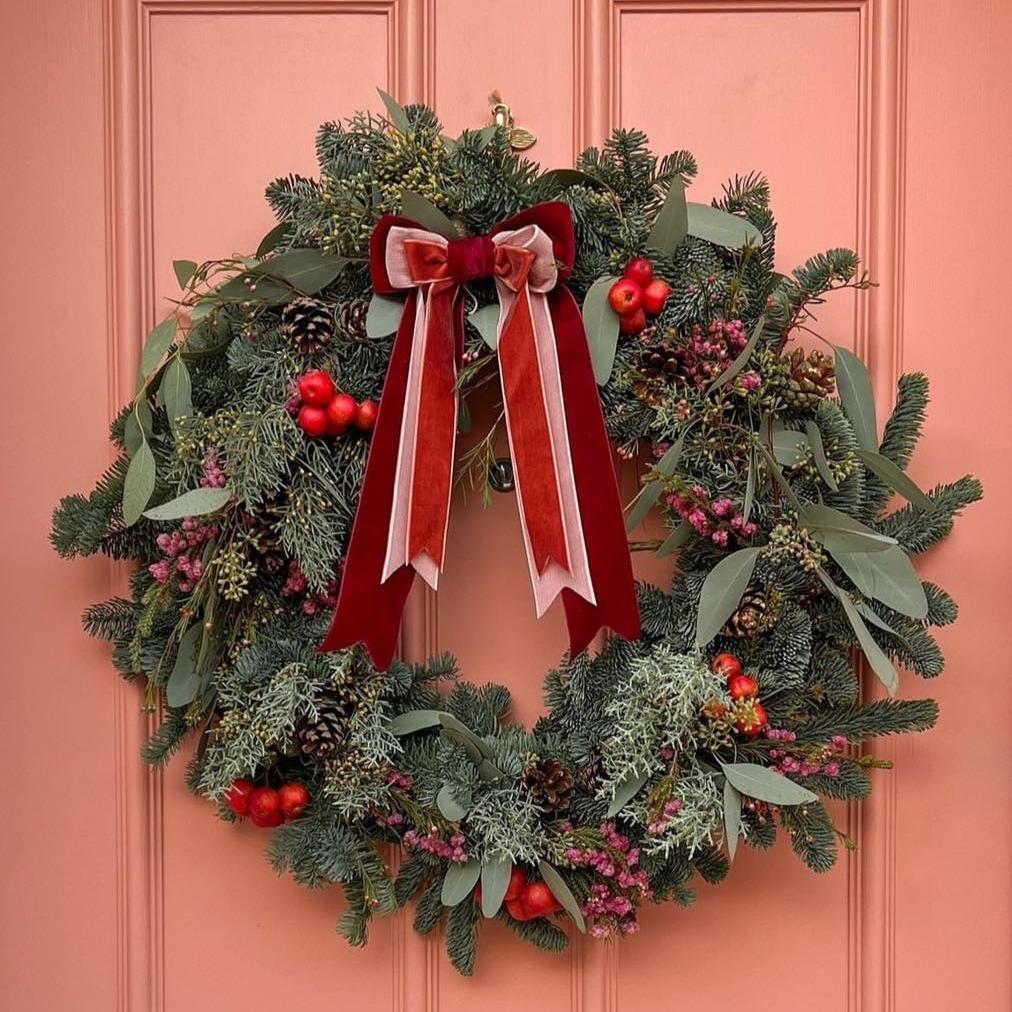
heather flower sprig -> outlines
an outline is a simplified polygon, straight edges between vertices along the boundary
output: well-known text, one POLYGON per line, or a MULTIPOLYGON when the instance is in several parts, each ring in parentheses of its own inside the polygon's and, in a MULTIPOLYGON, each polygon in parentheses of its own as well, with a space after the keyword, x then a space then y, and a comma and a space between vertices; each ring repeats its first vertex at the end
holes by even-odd
POLYGON ((688 484, 680 477, 676 476, 666 482, 670 490, 665 500, 668 506, 683 520, 689 523, 700 537, 706 538, 719 547, 727 547, 733 539, 746 542, 757 533, 758 527, 754 522, 746 520, 742 512, 729 497, 723 496, 712 498, 706 488, 699 484, 688 484))
POLYGON ((601 823, 596 831, 590 828, 575 830, 568 823, 559 840, 562 862, 573 869, 585 869, 591 877, 589 888, 581 904, 581 911, 590 923, 590 935, 600 938, 615 935, 627 935, 639 930, 635 912, 640 903, 652 896, 648 873, 639 867, 640 851, 629 838, 618 830, 614 821, 606 820, 601 823))

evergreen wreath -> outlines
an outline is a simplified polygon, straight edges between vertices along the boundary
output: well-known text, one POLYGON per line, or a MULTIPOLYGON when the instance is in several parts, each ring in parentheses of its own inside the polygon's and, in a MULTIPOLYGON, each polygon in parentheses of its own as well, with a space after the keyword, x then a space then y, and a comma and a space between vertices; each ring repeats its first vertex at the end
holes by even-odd
MULTIPOLYGON (((499 918, 522 939, 555 952, 567 946, 564 917, 596 936, 632 933, 643 901, 691 903, 693 875, 715 884, 726 875, 739 842, 767 850, 781 830, 807 866, 825 872, 852 842, 834 825, 822 799, 861 799, 870 792, 869 770, 886 765, 860 748, 868 737, 929 729, 938 713, 934 700, 861 699, 855 648, 893 694, 898 664, 924 679, 939 675, 944 659, 929 629, 955 620, 956 604, 942 588, 918 579, 909 559, 939 542, 982 489, 972 476, 922 492, 905 473, 924 422, 929 387, 923 374, 904 375, 880 441, 868 374, 856 356, 839 347, 810 351, 795 342, 829 292, 870 286, 852 251, 831 248, 784 277, 774 270, 775 225, 763 176, 734 177, 710 206, 684 200, 697 164, 685 150, 656 158, 641 131, 619 129, 572 168, 545 172, 513 151, 502 124, 447 137, 432 110, 385 100, 388 116, 360 115, 318 131, 319 179, 280 178, 266 192, 279 223, 252 257, 174 265, 182 291, 176 312, 153 329, 143 349, 138 394, 110 426, 119 455, 89 496, 67 496, 54 512, 52 543, 64 558, 101 554, 136 563, 129 594, 87 608, 84 629, 112 643, 115 666, 127 680, 146 680, 146 704, 164 715, 142 758, 163 766, 193 732, 198 744, 187 776, 191 789, 217 803, 220 816, 271 828, 270 861, 310 888, 340 883, 348 901, 338 929, 353 945, 365 944, 370 919, 416 901, 414 927, 425 935, 444 922, 448 955, 459 972, 472 974, 481 916, 499 918), (395 299, 371 297, 366 251, 379 216, 402 211, 425 224, 480 235, 501 219, 547 199, 570 206, 578 245, 570 286, 582 305, 609 435, 623 457, 648 460, 629 527, 658 507, 670 528, 662 541, 632 543, 632 549, 680 554, 670 591, 638 587, 643 636, 566 659, 544 679, 545 714, 530 731, 508 721, 509 691, 459 680, 450 655, 378 671, 361 648, 318 653, 334 603, 400 307, 395 299), (651 310, 651 320, 627 310, 622 297, 651 310), (405 848, 395 874, 388 844, 405 848), (894 491, 907 501, 886 513, 894 491)), ((460 406, 489 379, 489 284, 470 286, 460 406)), ((491 495, 489 481, 506 488, 496 427, 458 460, 458 479, 491 495)))

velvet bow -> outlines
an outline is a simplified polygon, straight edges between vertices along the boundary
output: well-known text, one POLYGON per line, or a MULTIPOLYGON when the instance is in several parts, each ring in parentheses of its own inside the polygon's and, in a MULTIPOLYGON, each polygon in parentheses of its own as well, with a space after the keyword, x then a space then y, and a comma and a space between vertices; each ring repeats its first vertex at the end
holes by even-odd
POLYGON ((483 277, 495 280, 500 308, 497 345, 505 415, 527 557, 538 616, 560 595, 564 601, 572 655, 582 651, 601 627, 606 626, 631 639, 639 635, 639 616, 613 464, 578 306, 562 282, 571 271, 575 250, 571 212, 563 203, 545 203, 503 222, 486 235, 449 240, 406 219, 387 215, 375 226, 369 260, 377 294, 408 293, 390 360, 334 619, 322 649, 333 650, 363 641, 376 664, 385 670, 394 655, 403 607, 416 571, 435 590, 443 566, 457 424, 456 379, 463 348, 463 285, 483 277))

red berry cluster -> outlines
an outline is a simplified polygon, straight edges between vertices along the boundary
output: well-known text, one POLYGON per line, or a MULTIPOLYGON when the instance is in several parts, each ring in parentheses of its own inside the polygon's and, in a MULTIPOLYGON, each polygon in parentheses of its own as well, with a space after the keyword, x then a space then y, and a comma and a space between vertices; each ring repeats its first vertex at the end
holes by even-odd
POLYGON ((338 392, 333 380, 324 370, 311 370, 298 379, 297 421, 299 426, 306 435, 315 438, 341 436, 353 425, 362 431, 370 431, 374 426, 378 410, 376 402, 368 399, 359 403, 350 394, 338 392))
POLYGON ((609 292, 609 303, 619 317, 619 327, 622 334, 631 335, 641 332, 646 325, 647 316, 657 316, 663 309, 672 289, 665 281, 653 277, 653 265, 647 258, 639 257, 629 261, 624 270, 623 277, 614 283, 609 292))
MULTIPOLYGON (((510 916, 516 921, 527 921, 559 912, 563 909, 546 883, 542 881, 528 882, 526 871, 515 865, 511 872, 510 881, 504 897, 505 906, 510 916)), ((475 887, 475 899, 480 902, 481 898, 481 884, 475 887)))
POLYGON ((235 779, 226 795, 226 804, 239 817, 249 817, 253 824, 262 828, 271 828, 281 825, 284 820, 294 820, 300 816, 310 801, 310 794, 302 782, 287 782, 276 790, 268 786, 256 787, 247 779, 235 779))
POLYGON ((719 653, 711 661, 711 670, 726 680, 728 691, 733 701, 731 715, 736 730, 748 739, 756 739, 768 724, 768 718, 765 708, 758 699, 758 685, 755 679, 744 673, 740 662, 736 656, 730 653, 719 653))

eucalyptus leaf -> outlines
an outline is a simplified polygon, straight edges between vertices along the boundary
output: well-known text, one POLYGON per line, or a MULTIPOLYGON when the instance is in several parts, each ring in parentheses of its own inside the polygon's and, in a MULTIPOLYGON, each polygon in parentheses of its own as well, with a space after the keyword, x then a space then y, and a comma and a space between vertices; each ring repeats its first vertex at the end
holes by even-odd
POLYGON ((737 607, 748 585, 762 549, 757 546, 737 550, 721 560, 707 575, 702 588, 698 607, 695 643, 698 648, 704 648, 717 634, 737 607))
POLYGON ((655 480, 645 484, 632 502, 626 521, 626 531, 632 531, 645 519, 651 509, 660 498, 663 491, 663 483, 655 480))
POLYGON ((672 553, 685 545, 691 537, 694 529, 689 522, 683 520, 668 536, 657 549, 656 554, 657 557, 664 557, 672 553))
POLYGON ((153 422, 151 409, 145 398, 135 402, 133 409, 127 417, 124 427, 124 444, 128 457, 132 458, 145 439, 151 435, 153 422))
POLYGON ((503 774, 494 763, 487 759, 482 759, 477 765, 477 769, 480 779, 487 782, 493 782, 503 779, 503 774))
MULTIPOLYGON (((345 258, 328 254, 314 248, 298 248, 289 250, 262 262, 253 269, 253 273, 282 280, 303 294, 310 295, 317 293, 335 280, 348 262, 345 258)), ((256 279, 257 288, 259 293, 260 279, 256 279)))
POLYGON ((873 611, 867 602, 854 601, 854 604, 858 611, 865 620, 871 624, 899 640, 909 647, 906 639, 902 636, 891 626, 873 611))
POLYGON ((470 733, 464 734, 452 729, 443 728, 442 732, 442 737, 446 740, 463 748, 471 762, 478 765, 487 759, 482 752, 475 744, 470 733))
POLYGON ((659 211, 647 240, 648 246, 670 257, 684 241, 689 231, 689 222, 685 194, 685 186, 681 177, 674 177, 670 184, 664 202, 659 211))
POLYGON ((402 133, 408 133, 411 128, 410 121, 404 108, 390 95, 381 89, 377 90, 385 106, 391 123, 402 133))
POLYGON ((770 474, 792 506, 796 511, 801 512, 802 504, 796 493, 780 470, 780 466, 774 456, 765 445, 759 444, 758 449, 766 464, 770 474))
POLYGON ((261 260, 276 249, 276 248, 285 237, 290 227, 291 222, 285 221, 280 223, 270 230, 263 238, 257 248, 255 255, 256 259, 261 260))
POLYGON ((619 783, 615 788, 612 800, 607 811, 607 818, 611 818, 618 814, 625 805, 637 794, 647 781, 649 777, 649 770, 628 777, 619 783))
POLYGON ((580 933, 586 933, 586 925, 578 901, 561 875, 552 865, 541 859, 538 867, 544 881, 548 886, 554 896, 574 922, 580 933))
POLYGON ((177 354, 169 362, 162 377, 159 390, 171 428, 176 433, 179 419, 191 417, 193 413, 191 376, 184 360, 177 354))
POLYGON ((723 798, 723 814, 725 837, 729 858, 732 862, 736 852, 740 834, 741 823, 742 795, 725 775, 723 798))
POLYGON ((805 458, 805 450, 808 444, 805 434, 792 429, 775 429, 773 433, 773 453, 778 463, 784 466, 793 468, 802 464, 805 458))
POLYGON ((669 477, 674 474, 681 459, 684 443, 689 427, 685 426, 680 432, 678 436, 665 452, 655 466, 656 471, 665 477, 669 477))
POLYGON ((728 248, 740 249, 748 243, 755 245, 761 244, 764 236, 757 227, 743 217, 732 214, 707 204, 688 202, 687 207, 687 230, 688 234, 728 248))
POLYGON ((184 632, 179 644, 174 664, 166 685, 166 700, 170 708, 188 706, 196 696, 200 685, 200 678, 197 666, 198 645, 202 637, 203 627, 202 621, 197 621, 184 632))
POLYGON ((843 512, 821 504, 808 503, 799 512, 799 522, 835 556, 835 552, 879 552, 897 544, 896 539, 880 534, 843 512))
POLYGON ((189 260, 177 260, 173 261, 174 272, 179 286, 184 289, 197 271, 198 265, 195 261, 189 260))
POLYGON ((820 429, 813 420, 807 420, 804 425, 808 443, 811 448, 815 465, 824 483, 833 491, 838 491, 838 485, 832 473, 825 451, 820 429))
POLYGON ((441 814, 448 820, 452 822, 458 822, 465 817, 470 806, 461 804, 454 795, 449 785, 444 784, 437 793, 436 804, 441 814))
POLYGON ((439 711, 439 720, 444 730, 471 744, 472 748, 478 752, 480 756, 490 761, 494 759, 494 754, 490 747, 479 737, 458 719, 450 713, 439 711))
POLYGON ((473 325, 490 349, 496 350, 498 341, 498 324, 500 316, 500 310, 498 304, 490 304, 479 308, 467 316, 467 320, 473 325))
POLYGON ((501 907, 510 882, 513 865, 510 860, 485 860, 481 867, 481 904, 483 916, 489 918, 494 917, 501 907))
POLYGON ((492 141, 500 130, 505 129, 497 124, 490 124, 475 131, 469 131, 478 137, 478 144, 479 150, 484 150, 492 141))
POLYGON ((872 669, 891 695, 895 695, 899 682, 898 675, 891 661, 872 636, 850 595, 836 585, 821 569, 818 576, 840 603, 853 630, 863 653, 872 669))
POLYGON ((125 524, 129 527, 139 520, 154 490, 156 478, 156 468, 154 456, 145 438, 131 459, 124 481, 122 511, 125 524))
POLYGON ((156 325, 149 334, 146 340, 141 354, 140 371, 142 378, 150 375, 156 368, 174 341, 177 330, 177 319, 173 316, 156 325))
POLYGON ((145 511, 143 515, 149 519, 159 521, 166 521, 206 515, 221 509, 234 495, 229 488, 197 488, 184 493, 174 499, 145 511))
POLYGON ((817 797, 813 792, 797 784, 773 769, 753 763, 722 764, 721 768, 728 782, 743 795, 772 804, 782 806, 792 806, 816 801, 817 797))
POLYGON ((933 502, 910 477, 891 460, 878 452, 858 448, 856 453, 860 460, 880 479, 905 498, 914 506, 925 511, 933 511, 935 507, 933 502))
POLYGON ((464 863, 455 863, 451 862, 443 880, 441 892, 441 903, 447 907, 454 907, 468 897, 477 883, 481 870, 481 865, 476 859, 471 859, 464 863))
POLYGON ((612 372, 619 336, 619 317, 610 304, 608 297, 609 292, 616 279, 610 275, 596 280, 588 290, 584 299, 582 311, 585 331, 591 356, 595 379, 600 387, 606 384, 612 372))
POLYGON ((366 318, 366 333, 368 338, 373 339, 383 338, 396 332, 404 312, 405 305, 403 300, 374 294, 369 303, 366 318))
POLYGON ((420 730, 441 726, 439 710, 415 710, 400 714, 392 718, 390 722, 390 731, 396 736, 401 736, 413 733, 420 730))
POLYGON ((859 591, 866 597, 877 600, 894 610, 917 620, 925 620, 928 610, 928 602, 921 582, 909 558, 898 544, 880 552, 849 553, 841 551, 832 553, 834 559, 859 591))
POLYGON ((458 231, 446 214, 426 199, 418 194, 411 191, 405 190, 402 195, 402 215, 416 222, 424 228, 437 233, 447 238, 458 238, 458 231))
POLYGON ((191 310, 191 324, 195 325, 204 319, 215 309, 221 304, 216 292, 214 295, 210 295, 202 296, 194 305, 191 310))
POLYGON ((707 390, 708 396, 737 376, 747 363, 755 348, 765 327, 765 316, 761 315, 745 345, 733 361, 714 381, 707 390))
POLYGON ((748 468, 745 493, 742 511, 742 516, 743 522, 748 522, 754 502, 757 480, 757 463, 754 451, 750 449, 748 461, 748 468))
POLYGON ((835 358, 836 382, 843 408, 853 427, 859 446, 866 450, 878 451, 876 412, 869 373, 863 362, 844 347, 834 346, 835 358))
POLYGON ((599 189, 608 189, 606 184, 582 171, 571 168, 560 168, 547 171, 537 178, 537 182, 542 185, 549 184, 553 188, 562 189, 571 186, 584 186, 599 189))
MULTIPOLYGON (((214 296, 219 303, 237 303, 256 302, 268 305, 280 305, 292 300, 297 294, 289 283, 269 276, 260 271, 246 271, 230 279, 215 291, 214 296)), ((197 321, 197 312, 203 304, 199 301, 193 312, 192 320, 197 321)))

